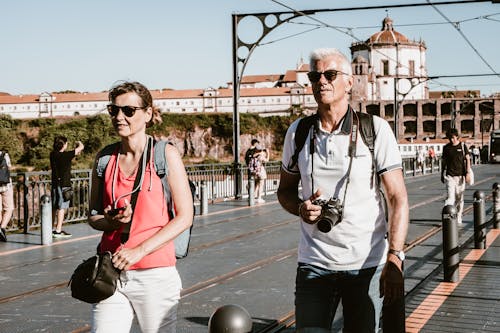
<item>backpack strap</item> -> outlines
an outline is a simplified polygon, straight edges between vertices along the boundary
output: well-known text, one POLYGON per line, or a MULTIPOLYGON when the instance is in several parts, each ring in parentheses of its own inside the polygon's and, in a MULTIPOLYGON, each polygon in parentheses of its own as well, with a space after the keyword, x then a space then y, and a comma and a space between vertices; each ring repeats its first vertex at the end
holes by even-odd
POLYGON ((102 205, 102 194, 104 190, 104 175, 105 171, 110 159, 111 155, 118 149, 120 142, 116 142, 105 147, 99 152, 99 156, 97 160, 96 167, 96 171, 98 179, 98 187, 99 185, 98 193, 99 197, 98 198, 98 213, 102 213, 104 208, 102 205))
POLYGON ((360 122, 360 132, 362 140, 369 149, 373 158, 374 154, 374 144, 376 136, 375 135, 374 124, 373 119, 373 115, 366 113, 356 112, 360 122))
POLYGON ((376 168, 374 152, 374 146, 376 137, 374 127, 374 122, 373 120, 374 116, 368 113, 356 112, 358 118, 360 123, 360 131, 361 137, 364 143, 369 149, 372 159, 372 175, 371 179, 372 179, 370 186, 373 187, 375 181, 378 185, 380 182, 379 178, 376 174, 376 168))
POLYGON ((304 146, 307 138, 309 134, 311 129, 317 121, 319 117, 317 114, 315 114, 301 118, 297 126, 295 133, 294 141, 296 146, 295 151, 288 166, 289 170, 293 168, 297 165, 298 161, 298 157, 304 146))
POLYGON ((96 166, 96 168, 97 176, 101 179, 105 178, 104 177, 104 173, 109 162, 111 155, 116 151, 120 144, 120 142, 116 142, 114 143, 109 145, 104 148, 100 151, 96 166))
POLYGON ((163 187, 164 196, 167 203, 167 207, 170 218, 172 218, 175 216, 171 194, 170 188, 167 177, 168 175, 168 167, 165 150, 167 144, 172 144, 168 141, 164 140, 154 141, 154 162, 155 170, 157 174, 161 180, 163 187))

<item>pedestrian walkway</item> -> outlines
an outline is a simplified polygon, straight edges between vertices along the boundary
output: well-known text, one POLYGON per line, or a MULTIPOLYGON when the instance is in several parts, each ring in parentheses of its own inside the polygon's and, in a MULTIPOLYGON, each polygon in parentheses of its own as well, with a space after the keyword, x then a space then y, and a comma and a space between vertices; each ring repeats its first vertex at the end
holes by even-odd
POLYGON ((464 256, 459 266, 459 282, 443 282, 443 274, 441 269, 438 274, 432 274, 407 298, 407 311, 406 328, 408 333, 415 332, 500 332, 500 289, 498 285, 500 281, 500 229, 493 229, 487 234, 486 249, 474 249, 468 248, 463 251, 464 256))
MULTIPOLYGON (((196 216, 190 255, 177 263, 183 282, 183 290, 178 319, 178 332, 206 333, 209 317, 217 307, 226 304, 239 304, 248 310, 254 320, 254 332, 260 332, 271 323, 278 322, 292 314, 298 228, 296 218, 284 212, 274 194, 266 196, 266 203, 249 207, 246 200, 221 201, 208 206, 208 215, 196 216)), ((439 231, 443 189, 438 179, 439 175, 431 175, 409 180, 407 184, 410 202, 410 228, 408 239, 407 259, 405 263, 406 317, 407 332, 500 332, 498 319, 500 296, 498 285, 500 281, 500 231, 490 228, 487 237, 487 250, 473 250, 472 192, 477 189, 489 191, 493 182, 500 182, 500 175, 493 169, 483 169, 487 171, 483 177, 478 171, 476 187, 467 190, 465 222, 459 231, 460 255, 460 280, 456 283, 443 283, 442 263, 442 235, 439 231)), ((66 224, 64 229, 73 234, 71 238, 54 240, 53 245, 41 245, 40 230, 34 230, 28 234, 8 234, 8 243, 0 243, 0 332, 90 332, 90 305, 72 299, 66 285, 73 270, 81 260, 93 254, 101 234, 84 223, 66 224)), ((335 319, 333 332, 340 332, 342 318, 339 314, 335 319)), ((280 332, 294 332, 293 323, 280 332)), ((491 201, 486 206, 489 221, 491 214, 491 201)))

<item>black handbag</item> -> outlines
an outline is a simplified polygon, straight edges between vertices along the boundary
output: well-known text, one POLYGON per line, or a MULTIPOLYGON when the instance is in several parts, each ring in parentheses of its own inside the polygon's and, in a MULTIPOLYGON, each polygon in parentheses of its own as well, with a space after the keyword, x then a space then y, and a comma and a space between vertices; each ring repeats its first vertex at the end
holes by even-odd
POLYGON ((70 187, 64 187, 66 188, 62 188, 62 194, 64 201, 70 201, 72 199, 73 195, 73 189, 70 187))
POLYGON ((101 254, 97 254, 84 261, 76 268, 68 284, 71 288, 72 297, 88 303, 97 303, 113 295, 116 289, 120 274, 121 271, 113 266, 112 260, 112 255, 109 251, 101 254))

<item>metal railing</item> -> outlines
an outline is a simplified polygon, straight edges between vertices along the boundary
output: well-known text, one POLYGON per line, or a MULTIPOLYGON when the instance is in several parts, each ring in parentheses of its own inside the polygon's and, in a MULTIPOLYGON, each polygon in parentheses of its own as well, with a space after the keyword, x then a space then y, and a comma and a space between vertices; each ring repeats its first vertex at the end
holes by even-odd
MULTIPOLYGON (((21 230, 26 234, 32 229, 40 227, 41 221, 40 200, 44 194, 51 195, 51 171, 39 171, 37 172, 11 173, 14 186, 14 196, 15 208, 13 216, 8 226, 8 230, 13 231, 21 230)), ((197 190, 194 204, 199 205, 201 197, 200 189, 202 182, 205 186, 207 198, 209 203, 235 198, 234 178, 236 172, 239 172, 244 186, 240 186, 243 198, 248 197, 248 170, 246 166, 235 169, 233 164, 229 163, 209 164, 187 165, 186 169, 189 179, 195 183, 197 190)), ((72 176, 71 180, 74 193, 70 206, 65 216, 65 222, 77 222, 86 220, 88 213, 88 204, 90 193, 90 185, 91 169, 71 171, 72 176)), ((428 161, 422 165, 417 165, 415 158, 403 159, 403 169, 405 178, 435 172, 440 172, 440 160, 428 161)), ((272 161, 265 164, 267 178, 262 185, 264 195, 276 192, 279 184, 279 177, 281 165, 281 161, 272 161)))

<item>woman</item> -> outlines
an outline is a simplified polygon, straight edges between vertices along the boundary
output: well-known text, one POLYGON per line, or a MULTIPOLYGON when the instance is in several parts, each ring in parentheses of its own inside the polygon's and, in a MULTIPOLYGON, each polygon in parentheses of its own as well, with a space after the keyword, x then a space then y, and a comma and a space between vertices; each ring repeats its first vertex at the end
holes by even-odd
POLYGON ((71 234, 61 229, 64 219, 65 212, 69 207, 70 199, 63 197, 63 191, 70 190, 72 186, 71 181, 71 165, 72 159, 83 151, 84 147, 81 141, 77 141, 77 147, 71 151, 67 151, 68 143, 68 139, 64 136, 55 136, 53 144, 53 150, 50 154, 50 162, 52 173, 52 178, 51 182, 53 206, 53 222, 55 219, 55 226, 52 233, 54 238, 66 238, 71 237, 71 234))
POLYGON ((146 134, 146 128, 161 120, 158 110, 154 108, 151 94, 146 87, 137 82, 124 82, 110 89, 108 110, 115 130, 121 139, 120 144, 109 160, 104 176, 104 180, 99 194, 100 181, 94 165, 90 203, 89 224, 95 229, 104 231, 98 251, 109 251, 113 253, 113 263, 115 267, 122 270, 117 290, 110 298, 93 305, 92 316, 92 332, 129 332, 135 315, 143 332, 175 332, 177 307, 180 297, 181 281, 175 266, 176 260, 173 239, 192 224, 193 208, 192 198, 185 169, 178 151, 171 145, 166 145, 165 152, 168 165, 168 180, 176 214, 174 218, 170 220, 164 197, 161 180, 154 170, 152 138, 146 134), (131 203, 134 197, 133 193, 137 193, 135 207, 131 203))
POLYGON ((258 171, 255 176, 255 195, 257 203, 265 203, 265 201, 262 197, 263 193, 262 190, 263 184, 267 178, 267 173, 265 168, 265 164, 269 159, 268 149, 259 147, 253 157, 258 161, 259 166, 258 171))

